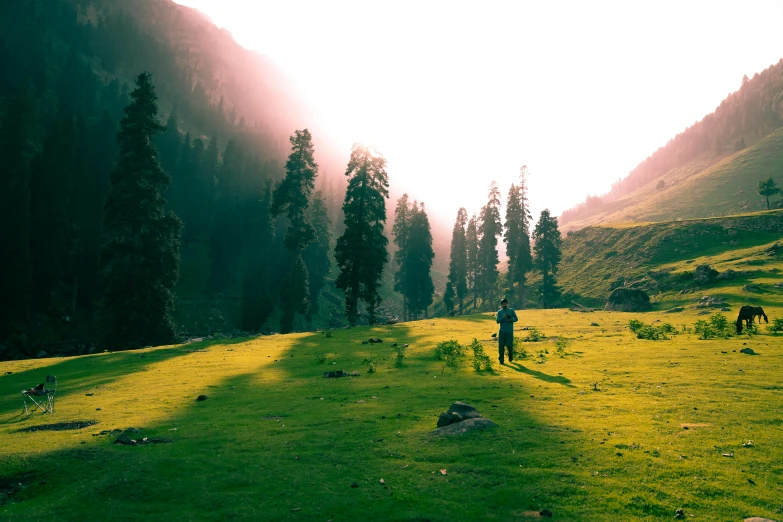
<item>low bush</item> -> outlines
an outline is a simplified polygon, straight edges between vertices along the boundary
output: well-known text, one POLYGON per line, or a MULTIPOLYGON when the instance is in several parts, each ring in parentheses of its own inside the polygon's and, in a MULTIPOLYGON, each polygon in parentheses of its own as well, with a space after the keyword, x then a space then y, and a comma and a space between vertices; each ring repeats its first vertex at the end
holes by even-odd
POLYGON ((457 357, 464 354, 464 347, 458 342, 454 340, 450 340, 448 341, 442 341, 436 345, 435 354, 435 358, 438 360, 445 360, 447 366, 456 367, 457 365, 457 357))
POLYGON ((317 363, 322 364, 324 364, 330 361, 334 358, 334 355, 330 353, 329 353, 320 352, 316 353, 316 359, 317 363))
POLYGON ((491 357, 487 355, 481 342, 474 338, 470 345, 473 352, 473 366, 476 372, 483 371, 493 371, 491 357))
POLYGON ((768 326, 767 325, 767 330, 773 333, 783 332, 783 318, 776 318, 772 320, 772 324, 768 326))
POLYGON ((571 342, 567 339, 560 337, 555 341, 556 353, 561 358, 566 355, 566 349, 570 346, 571 342))
POLYGON ((532 327, 528 332, 527 337, 523 340, 526 342, 538 342, 546 338, 546 336, 536 328, 532 327))
POLYGON ((659 326, 650 325, 646 324, 641 321, 635 319, 630 321, 628 326, 631 332, 635 334, 638 339, 647 340, 669 340, 671 335, 676 335, 678 330, 669 323, 664 323, 659 326))
POLYGON ((394 366, 398 368, 402 368, 406 366, 404 361, 405 355, 405 351, 406 349, 404 345, 398 345, 393 348, 396 354, 395 359, 394 366))
MULTIPOLYGON (((725 339, 731 336, 735 327, 729 323, 728 319, 722 313, 717 313, 710 317, 708 321, 702 320, 698 320, 694 325, 693 331, 699 336, 699 339, 705 340, 715 338, 720 338, 725 339)), ((753 332, 747 332, 750 334, 753 332)))
POLYGON ((519 337, 515 336, 513 340, 514 358, 520 359, 524 359, 528 357, 528 352, 524 344, 525 340, 519 337))

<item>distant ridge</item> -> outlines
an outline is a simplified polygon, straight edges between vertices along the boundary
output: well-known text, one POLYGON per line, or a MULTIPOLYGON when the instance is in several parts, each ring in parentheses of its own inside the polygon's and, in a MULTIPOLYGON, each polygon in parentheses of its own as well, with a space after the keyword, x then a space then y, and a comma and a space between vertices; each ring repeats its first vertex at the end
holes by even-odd
POLYGON ((756 185, 760 179, 771 177, 780 185, 783 181, 783 135, 778 131, 783 125, 783 60, 750 78, 744 77, 741 88, 724 99, 715 111, 679 134, 641 163, 624 178, 615 183, 609 192, 600 196, 588 196, 585 201, 561 214, 559 222, 564 231, 575 230, 592 224, 631 220, 654 221, 693 217, 706 217, 767 208, 764 202, 756 193, 756 185))

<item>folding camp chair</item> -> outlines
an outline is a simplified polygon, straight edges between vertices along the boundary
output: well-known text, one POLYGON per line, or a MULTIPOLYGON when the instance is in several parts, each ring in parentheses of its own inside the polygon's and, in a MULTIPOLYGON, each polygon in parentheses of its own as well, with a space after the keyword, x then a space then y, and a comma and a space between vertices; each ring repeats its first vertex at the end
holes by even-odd
POLYGON ((52 375, 48 375, 44 383, 40 384, 34 388, 27 390, 22 390, 24 409, 25 414, 29 415, 37 409, 41 409, 44 413, 48 412, 53 414, 56 389, 56 377, 52 375), (30 405, 32 409, 28 409, 28 401, 32 401, 30 405), (36 407, 32 407, 33 403, 36 407))

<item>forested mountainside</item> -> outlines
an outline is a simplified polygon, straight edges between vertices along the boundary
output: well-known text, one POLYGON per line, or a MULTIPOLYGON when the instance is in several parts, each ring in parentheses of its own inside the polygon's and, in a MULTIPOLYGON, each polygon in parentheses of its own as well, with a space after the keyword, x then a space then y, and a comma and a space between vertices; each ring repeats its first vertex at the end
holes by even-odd
MULTIPOLYGON (((129 3, 104 0, 22 0, 0 3, 0 239, 4 253, 0 261, 0 347, 8 354, 29 354, 43 344, 67 341, 80 350, 99 342, 101 286, 99 267, 102 210, 109 184, 109 174, 117 158, 116 132, 136 74, 150 70, 158 97, 160 120, 169 125, 157 142, 161 164, 173 180, 164 198, 184 222, 178 316, 183 331, 204 334, 242 326, 241 298, 244 275, 258 244, 259 210, 272 183, 281 178, 293 130, 309 126, 308 112, 293 99, 285 79, 271 62, 239 46, 228 32, 220 30, 197 12, 165 0, 135 0, 129 3)), ((315 187, 322 190, 324 220, 338 223, 344 163, 316 131, 314 141, 321 174, 315 187), (331 170, 334 179, 323 176, 331 170)), ((278 281, 290 261, 282 253, 282 233, 274 237, 266 281, 278 281)), ((325 299, 339 309, 339 297, 327 290, 325 299)), ((278 232, 286 227, 283 218, 272 224, 278 232)))
MULTIPOLYGON (((562 213, 559 220, 565 230, 578 228, 607 219, 593 220, 593 215, 608 214, 627 208, 627 215, 634 215, 633 207, 650 195, 672 185, 671 181, 681 183, 694 176, 700 176, 699 186, 708 187, 712 183, 706 170, 738 152, 761 141, 783 125, 783 59, 776 64, 750 78, 744 77, 740 89, 723 100, 716 110, 675 137, 642 162, 624 178, 615 183, 608 193, 598 196, 590 196, 582 203, 562 213)), ((774 177, 779 181, 783 176, 777 166, 783 164, 783 152, 778 148, 775 152, 768 148, 765 152, 775 155, 765 163, 769 168, 755 174, 774 177)), ((746 210, 762 210, 762 200, 757 198, 738 197, 748 203, 737 207, 746 210)), ((659 211, 667 212, 667 200, 674 192, 664 193, 654 202, 659 211)), ((706 217, 715 214, 683 215, 676 212, 667 214, 667 219, 686 217, 706 217)), ((746 192, 753 192, 760 178, 746 179, 746 192)), ((736 167, 736 176, 743 176, 744 170, 736 167)), ((639 219, 645 219, 643 212, 639 219)), ((688 186, 689 192, 695 189, 688 186)))

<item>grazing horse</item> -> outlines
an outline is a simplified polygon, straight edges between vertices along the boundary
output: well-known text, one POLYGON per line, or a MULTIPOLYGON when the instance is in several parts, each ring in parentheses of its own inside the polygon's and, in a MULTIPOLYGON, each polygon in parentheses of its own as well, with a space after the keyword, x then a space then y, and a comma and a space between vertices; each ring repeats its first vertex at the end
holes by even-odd
POLYGON ((761 320, 763 316, 764 322, 768 324, 768 318, 764 311, 762 307, 753 307, 753 318, 758 317, 758 323, 761 324, 761 320))
POLYGON ((740 308, 737 320, 736 321, 736 330, 739 335, 743 329, 743 322, 744 320, 746 328, 750 328, 753 321, 754 315, 754 307, 747 305, 745 305, 740 308))
POLYGON ((754 317, 759 317, 759 324, 762 317, 768 324, 768 319, 762 308, 746 305, 741 307, 738 316, 736 323, 736 329, 738 334, 742 332, 743 326, 743 320, 745 323, 745 327, 750 328, 754 321, 754 317))

